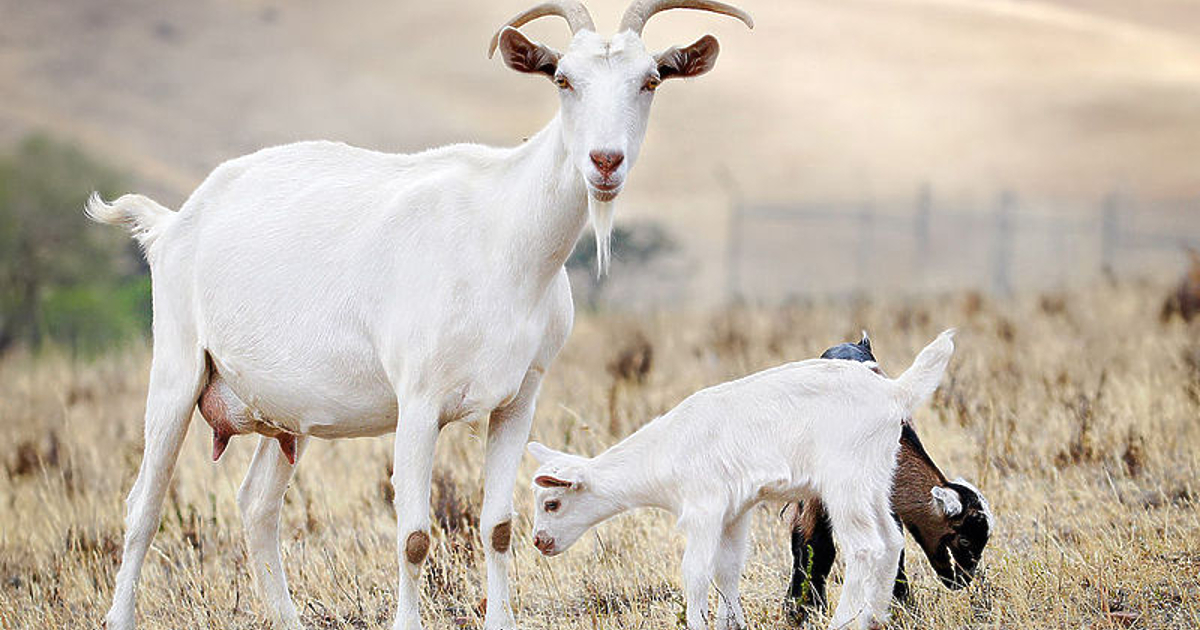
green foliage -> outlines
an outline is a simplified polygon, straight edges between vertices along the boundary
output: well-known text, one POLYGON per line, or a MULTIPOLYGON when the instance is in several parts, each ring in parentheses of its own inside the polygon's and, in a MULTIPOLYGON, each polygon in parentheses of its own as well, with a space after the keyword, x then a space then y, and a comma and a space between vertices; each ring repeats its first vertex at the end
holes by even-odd
POLYGON ((43 135, 32 135, 20 143, 12 154, 0 157, 0 352, 18 342, 35 348, 47 340, 63 343, 79 351, 95 351, 146 329, 148 316, 148 279, 125 234, 89 224, 81 210, 92 189, 111 197, 120 189, 121 177, 74 147, 43 135))
POLYGON ((149 276, 129 278, 114 286, 95 284, 79 284, 48 289, 42 303, 42 324, 53 340, 67 345, 76 351, 91 354, 128 339, 148 329, 150 289, 149 276))

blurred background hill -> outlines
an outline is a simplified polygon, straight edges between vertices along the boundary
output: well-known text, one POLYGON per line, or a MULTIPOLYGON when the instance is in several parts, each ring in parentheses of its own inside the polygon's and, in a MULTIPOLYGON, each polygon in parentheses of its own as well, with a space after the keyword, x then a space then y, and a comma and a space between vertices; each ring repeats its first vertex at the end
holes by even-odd
MULTIPOLYGON (((1001 291, 1094 282, 1106 265, 1119 272, 1175 275, 1183 246, 1200 235, 1200 5, 1187 0, 838 0, 743 1, 758 23, 753 32, 726 18, 679 10, 654 18, 645 35, 652 49, 687 43, 711 31, 724 46, 715 72, 692 81, 668 84, 658 95, 642 157, 620 201, 617 221, 647 227, 673 244, 650 262, 639 255, 585 296, 590 304, 717 304, 732 299, 768 300, 853 291, 924 291, 967 287, 1001 291)), ((22 140, 35 133, 78 151, 121 178, 119 190, 143 191, 173 208, 221 161, 270 145, 318 137, 401 153, 461 140, 511 146, 537 130, 554 114, 558 102, 546 81, 513 73, 484 54, 493 30, 526 3, 209 0, 164 3, 147 0, 0 1, 0 150, 14 156, 22 140)), ((561 48, 569 37, 561 21, 544 19, 525 28, 533 36, 561 48)), ((597 0, 588 3, 601 31, 613 29, 626 3, 597 0)), ((73 200, 100 183, 81 176, 73 200)))

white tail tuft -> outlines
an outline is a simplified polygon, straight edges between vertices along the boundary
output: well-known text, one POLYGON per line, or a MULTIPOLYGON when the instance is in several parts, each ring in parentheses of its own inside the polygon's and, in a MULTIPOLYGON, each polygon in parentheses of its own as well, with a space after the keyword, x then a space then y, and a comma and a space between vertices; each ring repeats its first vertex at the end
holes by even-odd
POLYGON ((953 338, 956 329, 949 329, 943 332, 920 352, 909 369, 899 376, 895 381, 898 387, 900 399, 906 410, 910 413, 927 400, 938 387, 954 350, 953 338))
POLYGON ((85 212, 89 219, 101 223, 125 226, 139 243, 143 250, 148 250, 175 216, 173 211, 142 195, 130 194, 122 196, 111 203, 105 203, 98 193, 93 192, 86 203, 85 212))

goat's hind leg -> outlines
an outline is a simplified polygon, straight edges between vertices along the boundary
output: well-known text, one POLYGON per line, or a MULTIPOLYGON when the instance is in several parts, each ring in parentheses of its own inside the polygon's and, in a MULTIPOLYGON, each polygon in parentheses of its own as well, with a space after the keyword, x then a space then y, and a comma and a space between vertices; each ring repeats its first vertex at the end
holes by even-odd
POLYGON ((739 583, 744 565, 748 541, 749 515, 743 515, 726 527, 716 558, 714 579, 718 595, 717 613, 715 626, 717 630, 740 630, 747 627, 740 599, 739 583))
POLYGON ((156 324, 154 350, 144 422, 144 446, 142 460, 136 480, 127 498, 126 527, 121 565, 117 574, 112 606, 105 617, 107 630, 132 630, 135 626, 136 593, 142 566, 148 549, 159 524, 162 503, 205 376, 203 354, 192 338, 162 334, 161 327, 156 324))
POLYGON ((865 629, 878 627, 887 620, 891 589, 891 584, 903 539, 891 518, 887 494, 882 492, 872 493, 850 491, 847 483, 839 492, 827 493, 824 499, 834 535, 844 553, 846 568, 843 589, 829 628, 857 627, 865 629))
POLYGON ((873 605, 876 617, 881 620, 886 620, 889 616, 892 599, 906 600, 908 596, 908 586, 903 564, 904 535, 902 525, 897 515, 890 511, 890 499, 889 508, 876 514, 876 525, 884 546, 884 553, 876 574, 878 581, 878 596, 873 605))
POLYGON ((708 596, 709 586, 713 579, 717 555, 723 539, 723 526, 718 515, 686 515, 680 519, 687 541, 682 563, 683 583, 686 606, 686 624, 688 630, 705 630, 707 626, 708 596))
MULTIPOLYGON (((237 496, 244 526, 251 570, 272 622, 277 628, 291 630, 302 628, 299 616, 290 596, 281 557, 279 534, 279 521, 283 498, 294 470, 274 438, 265 436, 260 438, 252 461, 237 496)), ((297 462, 307 443, 307 437, 298 437, 296 447, 297 462)))

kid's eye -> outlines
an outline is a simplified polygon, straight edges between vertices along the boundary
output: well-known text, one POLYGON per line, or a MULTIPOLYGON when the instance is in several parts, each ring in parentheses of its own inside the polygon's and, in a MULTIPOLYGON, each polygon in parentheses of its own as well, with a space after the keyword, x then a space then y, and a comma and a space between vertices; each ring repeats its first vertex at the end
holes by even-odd
POLYGON ((554 512, 558 510, 560 506, 560 501, 556 500, 545 501, 544 508, 546 512, 554 512))
POLYGON ((649 77, 646 81, 643 87, 644 90, 654 92, 661 83, 661 79, 654 77, 649 77))
POLYGON ((565 76, 561 75, 557 75, 554 79, 555 85, 561 89, 565 90, 572 89, 571 83, 569 81, 565 76))

